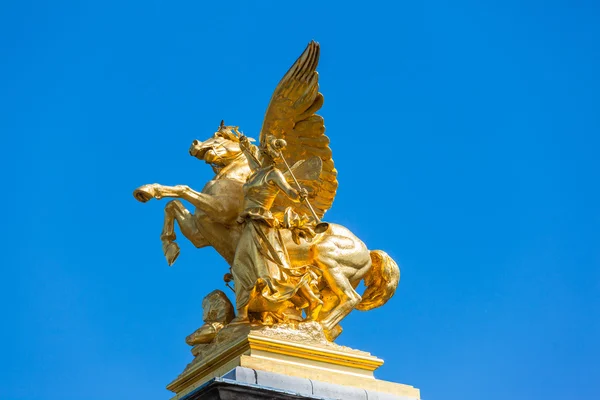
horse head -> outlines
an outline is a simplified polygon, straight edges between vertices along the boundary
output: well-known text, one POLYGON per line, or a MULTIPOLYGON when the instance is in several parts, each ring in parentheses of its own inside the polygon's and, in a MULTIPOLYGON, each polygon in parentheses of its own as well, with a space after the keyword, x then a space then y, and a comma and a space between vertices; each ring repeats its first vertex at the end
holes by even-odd
POLYGON ((240 147, 240 140, 239 138, 242 134, 238 131, 238 127, 226 126, 222 121, 219 129, 212 137, 203 142, 194 139, 189 150, 190 155, 211 165, 216 175, 215 180, 224 179, 233 180, 242 183, 246 181, 251 172, 248 162, 240 147))
POLYGON ((242 154, 237 136, 230 131, 228 133, 225 129, 221 129, 213 134, 213 136, 207 140, 203 142, 196 140, 193 141, 189 150, 190 155, 209 164, 219 169, 225 167, 235 160, 239 158, 242 154))

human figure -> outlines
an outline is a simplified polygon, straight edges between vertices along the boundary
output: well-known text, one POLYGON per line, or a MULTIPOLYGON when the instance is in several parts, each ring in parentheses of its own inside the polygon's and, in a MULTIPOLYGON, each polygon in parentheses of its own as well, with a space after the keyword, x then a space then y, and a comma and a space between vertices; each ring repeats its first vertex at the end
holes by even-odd
MULTIPOLYGON (((275 162, 280 156, 280 151, 286 144, 284 140, 268 137, 266 143, 262 143, 260 148, 251 144, 248 138, 242 135, 240 139, 240 147, 247 158, 253 172, 243 186, 244 194, 243 211, 237 221, 244 224, 231 269, 235 284, 237 316, 233 322, 248 322, 248 306, 253 292, 271 302, 278 303, 286 301, 298 294, 309 303, 306 312, 308 320, 316 320, 323 303, 315 294, 317 275, 310 266, 292 267, 281 235, 282 223, 270 211, 277 195, 281 192, 295 202, 303 201, 308 195, 306 189, 297 190, 290 186, 281 171, 276 167, 275 162)), ((288 209, 285 213, 293 212, 288 209)))

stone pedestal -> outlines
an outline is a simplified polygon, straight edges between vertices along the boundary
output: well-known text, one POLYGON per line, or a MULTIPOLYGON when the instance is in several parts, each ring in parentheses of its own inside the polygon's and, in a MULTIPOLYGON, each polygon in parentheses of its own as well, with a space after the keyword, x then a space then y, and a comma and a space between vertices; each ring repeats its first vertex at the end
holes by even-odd
POLYGON ((195 359, 167 388, 175 393, 173 400, 220 399, 230 398, 267 399, 325 398, 338 399, 389 399, 420 400, 419 390, 412 386, 375 379, 373 373, 384 361, 365 352, 337 345, 326 340, 319 323, 303 323, 298 325, 277 325, 270 327, 254 327, 243 325, 226 327, 219 334, 213 343, 194 348, 195 359), (235 392, 241 397, 234 397, 235 392))

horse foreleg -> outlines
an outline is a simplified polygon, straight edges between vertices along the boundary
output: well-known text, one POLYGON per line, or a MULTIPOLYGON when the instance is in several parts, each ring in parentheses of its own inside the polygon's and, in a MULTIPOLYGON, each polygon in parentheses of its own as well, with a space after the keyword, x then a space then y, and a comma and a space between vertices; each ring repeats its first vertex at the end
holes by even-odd
POLYGON ((198 248, 204 247, 209 245, 208 241, 202 236, 198 229, 194 215, 187 210, 179 200, 171 200, 165 207, 165 216, 161 238, 163 251, 170 267, 175 262, 180 252, 178 244, 175 242, 176 236, 174 228, 175 219, 178 223, 181 231, 186 238, 187 238, 198 248))
POLYGON ((158 184, 148 184, 137 188, 133 193, 135 198, 139 201, 146 202, 153 198, 160 199, 164 197, 172 197, 181 198, 188 201, 198 209, 202 211, 218 222, 227 222, 236 218, 238 210, 232 207, 230 196, 226 196, 222 198, 209 194, 198 192, 185 185, 170 186, 166 186, 158 184))

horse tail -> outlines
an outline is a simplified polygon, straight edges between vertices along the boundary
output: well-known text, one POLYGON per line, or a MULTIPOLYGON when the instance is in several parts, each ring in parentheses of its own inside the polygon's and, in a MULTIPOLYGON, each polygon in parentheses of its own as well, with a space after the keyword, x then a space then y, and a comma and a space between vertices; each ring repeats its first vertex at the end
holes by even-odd
POLYGON ((364 282, 366 289, 362 296, 362 300, 356 307, 357 310, 366 311, 381 306, 387 302, 394 294, 400 279, 400 269, 394 260, 386 253, 380 250, 369 251, 372 262, 372 266, 365 277, 364 282))

